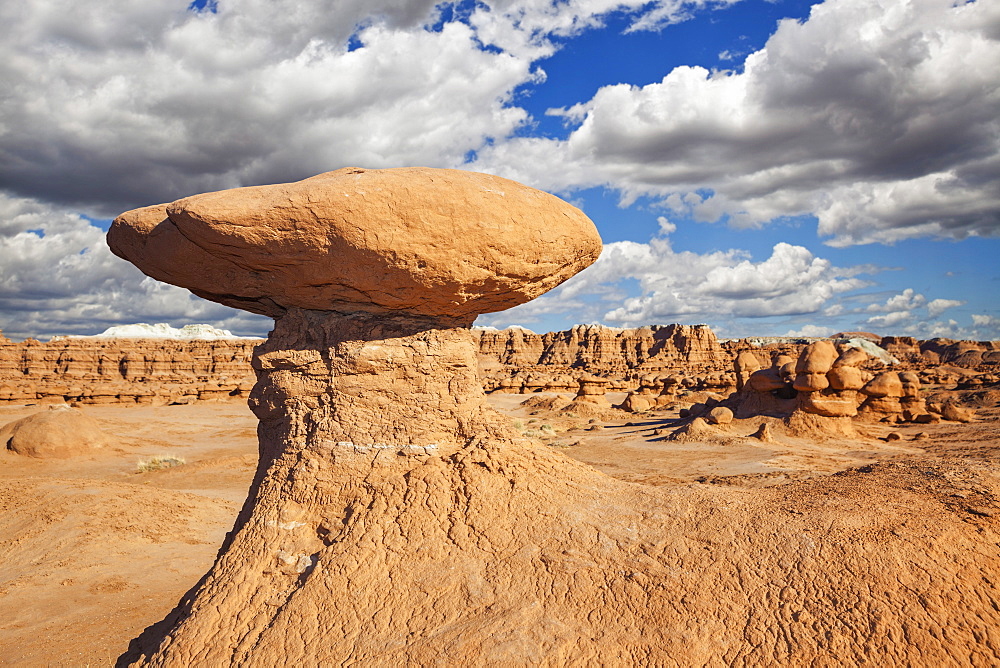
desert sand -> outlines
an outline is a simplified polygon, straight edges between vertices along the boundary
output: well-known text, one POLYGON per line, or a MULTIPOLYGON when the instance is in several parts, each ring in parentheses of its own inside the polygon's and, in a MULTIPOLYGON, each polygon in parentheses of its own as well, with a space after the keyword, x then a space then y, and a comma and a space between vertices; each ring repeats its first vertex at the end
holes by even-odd
MULTIPOLYGON (((482 342, 469 328, 477 315, 525 303, 590 265, 601 251, 596 229, 581 211, 557 198, 493 176, 409 167, 398 170, 345 169, 295 183, 208 193, 119 215, 107 236, 112 250, 153 276, 219 302, 275 317, 274 329, 249 360, 257 378, 247 402, 257 420, 257 462, 247 447, 252 425, 241 411, 215 417, 199 392, 185 409, 95 406, 96 415, 56 405, 0 428, 10 473, 7 567, 19 569, 6 582, 15 647, 66 661, 66 635, 101 661, 140 666, 239 665, 796 665, 871 664, 994 665, 998 660, 997 472, 990 461, 996 436, 995 376, 983 375, 954 397, 923 386, 940 373, 892 369, 871 343, 820 339, 793 351, 739 350, 730 371, 691 376, 629 373, 625 383, 586 372, 570 378, 499 380, 496 398, 484 394, 482 342), (126 614, 108 623, 101 597, 116 596, 126 614), (530 389, 571 389, 565 396, 522 396, 530 389), (132 639, 111 652, 108 636, 132 639)), ((649 352, 669 348, 689 357, 715 340, 706 327, 647 329, 649 352)), ((624 343, 611 331, 596 340, 624 343)))
MULTIPOLYGON (((4 455, 0 475, 4 511, 0 528, 0 664, 34 666, 112 665, 144 628, 161 620, 209 568, 249 488, 257 458, 256 417, 241 403, 200 403, 189 405, 152 407, 83 406, 114 442, 102 453, 62 461, 4 455), (184 458, 184 465, 138 474, 138 463, 159 456, 184 458)), ((829 570, 831 580, 855 578, 838 563, 844 533, 858 527, 857 509, 878 504, 885 518, 881 527, 864 526, 865 531, 882 531, 880 538, 930 561, 943 557, 945 544, 956 540, 954 574, 966 578, 981 570, 996 570, 1000 479, 995 464, 1000 456, 1000 407, 983 407, 976 423, 903 426, 871 425, 865 439, 821 441, 801 437, 766 445, 744 437, 755 429, 751 421, 733 427, 731 440, 723 442, 673 442, 656 435, 679 421, 674 410, 605 423, 541 414, 519 406, 525 395, 493 394, 489 401, 528 431, 547 423, 555 430, 545 446, 621 480, 671 491, 678 502, 704 504, 705 521, 714 515, 736 523, 754 514, 754 530, 814 541, 819 555, 810 567, 829 570), (898 442, 880 440, 894 430, 903 436, 898 442), (765 507, 778 507, 775 513, 758 514, 765 507)), ((751 542, 734 540, 735 525, 711 539, 703 534, 704 549, 721 550, 733 568, 745 568, 761 557, 751 542)), ((911 605, 917 611, 927 606, 954 606, 958 601, 934 598, 930 581, 914 581, 911 605)), ((39 406, 0 406, 0 425, 45 409, 39 406)), ((995 647, 998 618, 980 620, 984 647, 995 647)), ((981 595, 1000 602, 1000 594, 992 583, 980 582, 981 595)), ((794 622, 790 609, 787 633, 808 633, 808 624, 794 622)), ((990 664, 989 655, 970 653, 970 663, 990 664)), ((890 635, 900 630, 886 627, 875 632, 890 635)))

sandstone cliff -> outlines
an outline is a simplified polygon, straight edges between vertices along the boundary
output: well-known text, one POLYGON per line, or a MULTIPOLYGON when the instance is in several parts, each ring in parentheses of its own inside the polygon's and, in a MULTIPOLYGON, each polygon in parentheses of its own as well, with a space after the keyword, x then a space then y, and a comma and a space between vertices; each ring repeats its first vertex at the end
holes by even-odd
POLYGON ((578 325, 569 330, 539 334, 515 328, 500 331, 485 329, 478 330, 480 354, 508 367, 546 366, 588 370, 595 373, 618 372, 640 369, 647 372, 694 365, 711 365, 720 361, 725 354, 712 330, 706 325, 687 325, 673 324, 664 326, 657 325, 631 329, 623 329, 594 325, 578 325))
MULTIPOLYGON (((0 335, 0 403, 167 403, 200 400, 245 400, 255 379, 250 360, 254 347, 264 339, 179 340, 156 338, 128 338, 64 337, 45 342, 30 339, 17 343, 0 335)), ((608 390, 635 389, 652 375, 672 376, 676 385, 699 390, 722 390, 735 385, 735 377, 729 378, 733 361, 741 351, 752 351, 764 366, 780 354, 797 358, 809 340, 791 338, 719 340, 709 326, 671 324, 628 329, 580 324, 569 330, 539 334, 517 328, 502 330, 475 328, 472 335, 479 349, 480 371, 486 389, 519 392, 549 391, 576 392, 578 378, 589 372, 612 380, 608 390)), ((882 337, 879 345, 908 368, 922 370, 924 382, 949 385, 974 383, 973 374, 995 374, 1000 362, 1000 341, 956 341, 940 338, 922 341, 908 337, 882 337)))
POLYGON ((46 343, 31 339, 16 343, 0 335, 0 403, 53 403, 62 402, 99 403, 164 403, 216 399, 246 399, 255 381, 250 361, 253 348, 262 341, 257 339, 198 340, 63 338, 46 343))

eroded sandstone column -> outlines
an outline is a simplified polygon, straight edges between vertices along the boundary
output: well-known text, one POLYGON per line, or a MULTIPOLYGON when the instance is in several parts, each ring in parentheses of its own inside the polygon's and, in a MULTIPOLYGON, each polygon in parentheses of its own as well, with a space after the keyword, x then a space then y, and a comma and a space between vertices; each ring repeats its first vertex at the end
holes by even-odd
MULTIPOLYGON (((161 666, 702 665, 794 665, 830 662, 871 665, 997 663, 995 593, 986 584, 998 581, 996 541, 982 538, 995 528, 951 509, 953 487, 943 486, 938 503, 927 504, 928 474, 894 464, 889 477, 872 471, 735 494, 724 485, 654 486, 617 481, 550 448, 509 436, 483 403, 468 326, 477 313, 513 306, 542 293, 596 258, 600 240, 583 214, 549 196, 494 177, 444 170, 343 170, 293 184, 204 195, 122 215, 108 234, 112 248, 151 275, 189 288, 201 295, 276 318, 275 331, 254 357, 258 378, 251 403, 260 417, 260 464, 243 508, 211 569, 166 617, 139 636, 118 663, 161 666), (914 521, 909 499, 937 514, 914 521), (877 625, 886 633, 845 633, 877 625), (787 511, 804 492, 809 501, 787 511)), ((761 381, 785 389, 792 372, 754 372, 743 391, 750 397, 761 381)))
POLYGON ((364 449, 418 449, 444 453, 458 449, 474 438, 507 436, 506 423, 487 405, 477 371, 477 356, 472 334, 467 327, 451 327, 446 320, 400 315, 346 314, 293 308, 279 318, 266 343, 258 347, 252 363, 259 379, 250 397, 251 407, 261 422, 261 452, 276 454, 290 447, 303 447, 307 443, 364 449))
MULTIPOLYGON (((470 326, 479 313, 506 309, 529 300, 564 281, 599 257, 601 243, 593 224, 580 211, 552 196, 494 176, 459 171, 414 168, 393 170, 344 169, 295 183, 210 193, 122 214, 107 235, 112 250, 155 278, 186 287, 202 297, 276 318, 273 332, 252 357, 257 379, 249 403, 259 419, 260 463, 247 500, 211 571, 162 624, 136 640, 124 661, 163 665, 214 665, 370 655, 349 638, 382 638, 380 653, 405 631, 406 619, 372 633, 370 617, 387 605, 380 594, 394 587, 399 610, 462 609, 469 601, 444 583, 434 588, 438 602, 427 608, 420 596, 425 572, 437 579, 445 549, 469 538, 468 522, 450 516, 477 508, 495 512, 490 500, 474 504, 463 480, 468 462, 491 458, 483 443, 510 447, 518 436, 487 405, 477 371, 477 352, 470 326), (355 601, 349 588, 361 588, 355 601)), ((481 481, 475 488, 515 489, 514 473, 481 481)), ((485 592, 490 601, 511 594, 485 592)))

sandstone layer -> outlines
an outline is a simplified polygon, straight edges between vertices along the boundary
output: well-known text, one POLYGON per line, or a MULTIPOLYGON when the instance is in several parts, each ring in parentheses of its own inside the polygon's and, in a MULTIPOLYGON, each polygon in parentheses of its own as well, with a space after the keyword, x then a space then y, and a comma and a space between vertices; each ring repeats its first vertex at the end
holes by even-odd
POLYGON ((521 369, 536 367, 585 369, 592 373, 615 373, 623 375, 636 369, 644 373, 683 366, 692 370, 717 364, 727 357, 712 330, 706 325, 674 325, 624 329, 593 325, 580 325, 564 331, 539 334, 516 328, 503 330, 477 329, 480 353, 484 357, 498 362, 506 368, 521 369))
MULTIPOLYGON (((741 388, 740 370, 732 371, 735 358, 754 359, 757 366, 771 366, 771 358, 784 353, 796 358, 807 343, 772 343, 756 348, 744 340, 719 342, 708 326, 673 325, 623 329, 589 325, 558 332, 536 334, 515 328, 507 330, 473 329, 473 334, 479 353, 480 376, 487 391, 529 393, 541 391, 575 393, 580 376, 593 372, 607 379, 609 391, 639 390, 645 383, 645 394, 663 394, 665 400, 683 392, 709 392, 725 394, 741 388)), ((16 343, 0 336, 0 404, 77 402, 82 403, 162 404, 198 401, 245 400, 255 380, 250 361, 252 350, 262 339, 234 339, 211 341, 179 341, 166 339, 66 337, 43 342, 30 339, 16 343)), ((923 353, 906 355, 890 341, 900 337, 885 337, 880 341, 898 353, 901 361, 894 369, 917 371, 923 384, 970 390, 998 380, 998 367, 991 352, 1000 342, 966 342, 937 339, 914 343, 923 353)), ((883 367, 873 359, 863 363, 872 369, 883 367)))
POLYGON ((184 403, 199 400, 245 400, 255 380, 249 359, 259 339, 237 339, 213 341, 184 340, 64 338, 47 342, 30 339, 16 343, 0 336, 0 404, 11 403, 149 404, 184 403))

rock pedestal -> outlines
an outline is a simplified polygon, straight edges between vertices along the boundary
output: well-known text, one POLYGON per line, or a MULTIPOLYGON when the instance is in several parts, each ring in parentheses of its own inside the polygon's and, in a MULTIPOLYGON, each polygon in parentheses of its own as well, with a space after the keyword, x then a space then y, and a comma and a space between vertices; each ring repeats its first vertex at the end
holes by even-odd
POLYGON ((476 438, 512 436, 503 420, 487 405, 477 372, 477 356, 471 332, 465 327, 448 327, 448 322, 404 315, 378 316, 292 309, 279 319, 266 343, 258 348, 252 362, 259 379, 249 398, 252 409, 261 422, 261 453, 272 457, 297 443, 300 447, 307 443, 363 449, 412 449, 450 453, 476 438))

